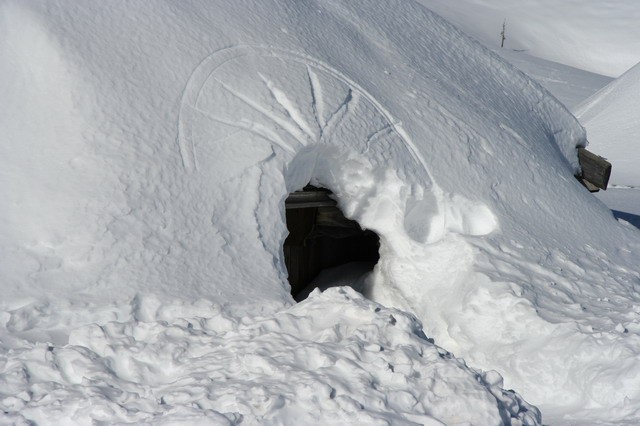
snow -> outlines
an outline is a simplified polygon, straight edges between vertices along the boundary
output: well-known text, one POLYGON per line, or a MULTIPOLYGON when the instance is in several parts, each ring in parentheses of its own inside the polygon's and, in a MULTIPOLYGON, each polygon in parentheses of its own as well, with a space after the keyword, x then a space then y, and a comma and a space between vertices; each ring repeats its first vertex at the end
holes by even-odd
MULTIPOLYGON (((610 83, 613 79, 609 77, 560 64, 535 57, 525 52, 502 48, 491 49, 540 84, 571 110, 605 86, 610 83)), ((590 138, 590 133, 587 129, 587 134, 590 138)))
POLYGON ((6 207, 0 210, 0 402, 5 423, 89 423, 93 421, 141 423, 382 423, 540 423, 537 405, 546 423, 636 422, 640 419, 640 290, 638 230, 621 223, 572 177, 578 169, 575 147, 587 144, 584 129, 564 106, 539 85, 429 11, 410 1, 379 1, 367 8, 338 1, 306 2, 209 1, 104 3, 64 0, 49 2, 8 0, 0 4, 0 121, 0 193, 6 207), (296 305, 289 292, 281 246, 286 236, 284 199, 308 183, 331 189, 345 215, 381 236, 380 261, 366 279, 353 279, 367 299, 347 287, 330 288, 296 305))
POLYGON ((611 209, 615 217, 620 220, 625 221, 639 229, 640 227, 640 190, 635 187, 613 187, 606 191, 597 193, 597 197, 611 209))
POLYGON ((331 268, 324 269, 320 273, 308 286, 304 288, 296 298, 298 300, 303 300, 307 298, 309 294, 317 288, 322 291, 332 287, 345 286, 350 287, 361 294, 365 293, 366 282, 375 265, 370 262, 358 261, 351 262, 331 268))
POLYGON ((516 4, 507 0, 464 0, 453 2, 438 0, 419 0, 425 5, 449 20, 470 35, 476 38, 540 83, 574 112, 587 131, 591 150, 609 159, 614 164, 610 183, 620 185, 638 185, 638 164, 640 153, 636 142, 639 132, 637 123, 639 70, 632 72, 631 68, 640 62, 640 26, 636 25, 640 17, 640 8, 636 0, 618 0, 611 2, 588 0, 576 0, 559 2, 550 0, 533 0, 516 4), (500 32, 506 18, 506 35, 505 48, 500 49, 500 32), (602 88, 609 82, 607 76, 620 77, 620 81, 612 82, 608 88, 602 88), (595 89, 602 89, 600 93, 594 95, 595 89))
POLYGON ((640 27, 636 24, 640 19, 640 9, 636 0, 617 0, 609 1, 587 0, 529 0, 517 3, 509 0, 458 0, 454 2, 445 0, 418 0, 423 4, 452 22, 466 33, 492 48, 500 48, 502 27, 506 19, 506 33, 505 48, 523 51, 534 57, 555 62, 606 76, 617 77, 640 61, 640 27))
POLYGON ((607 191, 600 192, 594 195, 612 209, 615 217, 627 221, 636 227, 640 227, 640 203, 638 199, 637 183, 640 179, 636 165, 639 151, 635 136, 638 132, 636 114, 638 106, 635 100, 637 71, 633 71, 637 65, 617 79, 614 79, 532 56, 524 52, 508 49, 492 49, 498 54, 539 83, 576 114, 586 128, 589 139, 589 149, 607 158, 613 165, 612 183, 607 191))
POLYGON ((638 64, 575 108, 576 115, 588 130, 589 138, 594 150, 606 158, 615 165, 612 169, 611 183, 619 185, 632 186, 640 185, 640 132, 640 119, 638 115, 640 108, 640 64, 638 64))
POLYGON ((44 424, 107 422, 134 424, 310 424, 344 422, 351 424, 415 424, 436 425, 460 423, 497 424, 520 420, 527 424, 539 423, 540 413, 512 391, 503 391, 501 377, 495 372, 478 373, 447 352, 428 342, 418 321, 411 315, 374 304, 352 290, 337 288, 321 293, 317 291, 305 301, 266 317, 240 317, 232 315, 221 305, 199 302, 168 307, 152 297, 137 299, 130 320, 88 325, 72 330, 68 345, 60 346, 42 343, 34 343, 3 355, 3 398, 0 402, 7 418, 5 423, 20 424, 29 420, 44 424))

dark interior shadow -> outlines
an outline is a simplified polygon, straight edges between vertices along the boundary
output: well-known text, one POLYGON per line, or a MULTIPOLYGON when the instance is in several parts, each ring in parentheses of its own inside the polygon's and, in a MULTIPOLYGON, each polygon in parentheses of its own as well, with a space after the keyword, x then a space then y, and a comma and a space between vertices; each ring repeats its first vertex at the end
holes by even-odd
POLYGON ((616 219, 622 219, 628 222, 634 226, 640 229, 640 215, 637 215, 625 212, 614 210, 611 211, 616 219))
POLYGON ((289 234, 284 242, 283 250, 292 296, 298 301, 304 300, 315 287, 323 289, 338 285, 348 285, 361 292, 365 282, 359 279, 373 270, 379 259, 380 238, 375 232, 364 229, 355 221, 347 219, 337 205, 332 193, 327 189, 307 185, 303 190, 294 192, 285 200, 286 222, 289 234))

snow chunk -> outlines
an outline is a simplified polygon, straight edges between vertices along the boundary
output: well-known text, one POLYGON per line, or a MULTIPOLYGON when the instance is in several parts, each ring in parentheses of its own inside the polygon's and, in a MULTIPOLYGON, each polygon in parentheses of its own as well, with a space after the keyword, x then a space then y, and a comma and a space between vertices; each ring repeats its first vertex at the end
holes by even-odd
MULTIPOLYGON (((266 317, 237 317, 215 305, 199 309, 200 316, 183 317, 166 313, 188 313, 189 306, 166 307, 161 321, 149 317, 145 322, 132 319, 93 324, 73 330, 67 345, 29 344, 24 340, 20 347, 3 355, 0 370, 0 407, 7 419, 52 424, 71 419, 79 423, 95 421, 166 424, 196 421, 200 424, 235 424, 240 421, 252 423, 309 424, 341 422, 366 424, 451 424, 455 423, 540 425, 540 412, 514 392, 502 390, 502 378, 495 372, 482 373, 473 370, 425 337, 418 319, 403 312, 374 304, 349 288, 339 287, 321 293, 316 291, 304 302, 266 317)), ((135 307, 145 302, 133 300, 135 307)))

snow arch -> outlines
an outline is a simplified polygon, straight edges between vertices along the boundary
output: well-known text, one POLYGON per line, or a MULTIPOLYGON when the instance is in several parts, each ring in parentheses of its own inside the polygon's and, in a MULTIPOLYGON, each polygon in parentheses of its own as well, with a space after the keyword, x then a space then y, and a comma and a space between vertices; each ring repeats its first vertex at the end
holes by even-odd
POLYGON ((331 189, 346 217, 375 232, 381 237, 381 253, 401 254, 414 250, 413 245, 437 241, 449 231, 473 234, 487 234, 495 228, 495 218, 486 206, 445 194, 435 184, 419 151, 402 128, 374 97, 339 71, 317 60, 304 55, 277 49, 252 46, 238 46, 215 52, 200 63, 191 76, 184 90, 179 118, 179 149, 186 173, 199 176, 206 183, 218 186, 222 192, 236 191, 238 197, 247 196, 252 186, 258 192, 251 207, 260 242, 275 259, 280 259, 279 270, 284 271, 282 245, 287 232, 284 223, 284 200, 289 193, 302 188, 308 183, 331 189), (281 221, 273 221, 279 211, 281 221))

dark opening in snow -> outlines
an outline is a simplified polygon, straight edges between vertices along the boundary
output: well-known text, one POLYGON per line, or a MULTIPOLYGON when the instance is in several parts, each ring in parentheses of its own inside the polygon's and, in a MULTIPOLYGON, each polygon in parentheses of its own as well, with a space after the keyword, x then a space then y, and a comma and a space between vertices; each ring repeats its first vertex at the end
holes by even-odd
POLYGON ((303 190, 292 193, 286 200, 286 218, 289 234, 284 244, 285 261, 292 294, 297 301, 303 300, 316 287, 329 287, 333 285, 351 285, 358 290, 357 279, 366 272, 371 271, 379 259, 379 237, 374 232, 362 229, 357 222, 347 219, 330 196, 331 192, 325 189, 307 185, 303 190), (337 268, 329 275, 334 278, 317 279, 321 271, 343 266, 344 277, 336 277, 337 268))

